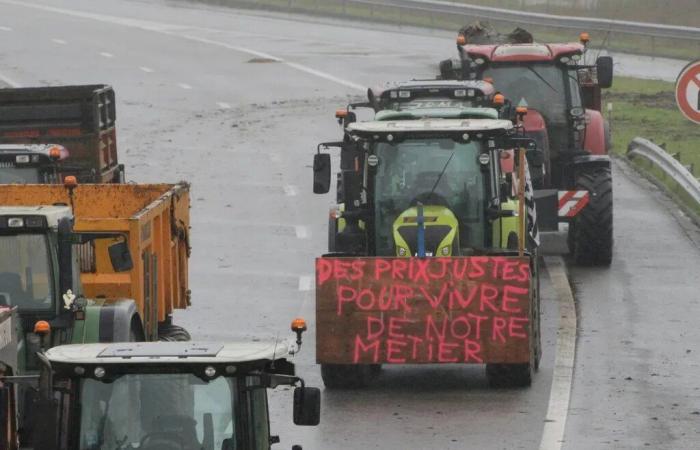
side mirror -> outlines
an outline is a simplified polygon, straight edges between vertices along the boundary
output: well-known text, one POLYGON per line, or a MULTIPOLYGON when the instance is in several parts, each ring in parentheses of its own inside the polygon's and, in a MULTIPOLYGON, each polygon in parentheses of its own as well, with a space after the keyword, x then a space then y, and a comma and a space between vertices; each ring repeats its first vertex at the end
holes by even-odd
POLYGON ((131 270, 133 267, 133 263, 127 242, 124 240, 109 246, 108 251, 112 267, 117 272, 125 272, 131 270))
POLYGON ((318 153, 314 155, 313 169, 314 173, 313 184, 313 192, 316 194, 324 194, 329 192, 331 181, 331 165, 330 154, 326 153, 318 153))
POLYGON ((598 85, 603 89, 612 87, 613 81, 613 58, 609 56, 602 56, 597 58, 596 64, 597 70, 598 85))
POLYGON ((308 426, 317 426, 320 422, 320 389, 309 387, 297 387, 294 391, 293 420, 295 425, 308 426))

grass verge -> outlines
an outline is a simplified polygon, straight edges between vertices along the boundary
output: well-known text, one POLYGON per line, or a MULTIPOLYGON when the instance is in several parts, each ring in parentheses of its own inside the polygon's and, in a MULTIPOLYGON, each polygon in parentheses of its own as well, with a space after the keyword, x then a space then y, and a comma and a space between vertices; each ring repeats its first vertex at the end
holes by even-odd
MULTIPOLYGON (((604 94, 604 101, 613 105, 612 113, 607 114, 612 123, 613 151, 621 156, 626 153, 628 145, 634 137, 640 136, 652 140, 672 154, 677 154, 681 164, 693 167, 696 177, 700 171, 700 126, 689 121, 681 114, 676 105, 674 94, 674 84, 668 82, 617 77, 613 87, 604 94)), ((653 178, 656 183, 666 189, 674 199, 697 216, 700 216, 700 206, 678 185, 661 171, 642 158, 635 158, 633 165, 647 175, 653 178)))

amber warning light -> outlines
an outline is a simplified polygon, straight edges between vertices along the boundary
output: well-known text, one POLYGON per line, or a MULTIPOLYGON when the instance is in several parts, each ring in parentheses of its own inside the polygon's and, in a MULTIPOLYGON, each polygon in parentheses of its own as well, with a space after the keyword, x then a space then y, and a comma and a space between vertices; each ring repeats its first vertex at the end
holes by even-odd
POLYGON ((302 343, 301 335, 307 330, 307 326, 306 321, 302 318, 295 318, 291 324, 291 330, 296 333, 296 342, 299 347, 302 343))
POLYGON ((46 335, 50 333, 51 329, 50 324, 46 321, 40 320, 35 323, 34 328, 34 333, 37 334, 42 335, 46 335))

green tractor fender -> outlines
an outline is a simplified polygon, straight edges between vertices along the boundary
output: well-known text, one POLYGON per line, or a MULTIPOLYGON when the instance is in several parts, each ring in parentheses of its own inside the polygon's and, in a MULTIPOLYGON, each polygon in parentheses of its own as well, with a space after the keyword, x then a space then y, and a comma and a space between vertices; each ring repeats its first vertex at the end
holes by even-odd
POLYGON ((84 320, 75 320, 71 343, 123 342, 144 341, 145 337, 142 321, 134 300, 130 299, 120 299, 108 300, 101 299, 97 300, 89 300, 84 309, 84 320))
MULTIPOLYGON (((518 216, 513 216, 511 217, 502 217, 493 221, 492 228, 493 233, 492 237, 493 243, 493 247, 498 248, 509 249, 513 246, 512 242, 513 238, 510 236, 515 236, 515 244, 517 249, 518 223, 518 216)), ((516 213, 518 212, 519 202, 517 199, 509 199, 508 201, 501 203, 501 210, 511 210, 516 213)))

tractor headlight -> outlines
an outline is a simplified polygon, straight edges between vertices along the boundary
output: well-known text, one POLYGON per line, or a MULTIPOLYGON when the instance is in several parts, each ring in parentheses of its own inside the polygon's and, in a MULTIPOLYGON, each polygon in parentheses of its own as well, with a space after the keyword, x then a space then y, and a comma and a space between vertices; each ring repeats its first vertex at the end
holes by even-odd
POLYGON ((450 252, 450 247, 448 246, 446 246, 441 249, 442 256, 448 256, 450 252))
POLYGON ((399 247, 398 252, 399 256, 406 256, 407 252, 407 250, 403 247, 399 247))

